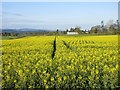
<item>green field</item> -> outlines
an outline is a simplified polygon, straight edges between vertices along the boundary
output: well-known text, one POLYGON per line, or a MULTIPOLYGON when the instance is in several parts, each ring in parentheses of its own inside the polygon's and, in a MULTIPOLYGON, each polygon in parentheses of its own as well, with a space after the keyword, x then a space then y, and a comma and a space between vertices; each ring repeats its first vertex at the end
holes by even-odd
POLYGON ((2 42, 2 60, 3 66, 1 75, 3 78, 1 83, 3 88, 83 88, 116 88, 118 85, 118 36, 116 35, 105 35, 103 36, 50 36, 34 36, 8 40, 1 40, 2 42))
POLYGON ((23 35, 19 36, 2 36, 1 39, 4 40, 17 39, 25 37, 26 36, 21 36, 23 35))

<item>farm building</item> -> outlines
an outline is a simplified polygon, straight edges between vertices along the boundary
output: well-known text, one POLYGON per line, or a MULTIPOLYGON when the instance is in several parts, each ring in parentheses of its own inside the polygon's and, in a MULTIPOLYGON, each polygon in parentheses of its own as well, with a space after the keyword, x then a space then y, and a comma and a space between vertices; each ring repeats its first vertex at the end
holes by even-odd
POLYGON ((78 34, 78 32, 67 32, 68 35, 74 35, 78 34))

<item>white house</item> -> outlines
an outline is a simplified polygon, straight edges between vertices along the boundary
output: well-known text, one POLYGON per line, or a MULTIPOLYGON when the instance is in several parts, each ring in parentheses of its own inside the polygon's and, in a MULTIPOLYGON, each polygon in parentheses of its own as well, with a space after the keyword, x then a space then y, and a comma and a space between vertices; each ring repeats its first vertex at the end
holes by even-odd
POLYGON ((74 35, 78 34, 78 32, 67 32, 68 35, 74 35))

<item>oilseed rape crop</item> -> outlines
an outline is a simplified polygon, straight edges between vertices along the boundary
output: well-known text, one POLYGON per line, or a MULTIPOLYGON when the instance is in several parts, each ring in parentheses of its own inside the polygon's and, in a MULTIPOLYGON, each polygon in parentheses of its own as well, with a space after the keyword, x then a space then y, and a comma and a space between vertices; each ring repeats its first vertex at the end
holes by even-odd
POLYGON ((1 85, 2 83, 2 88, 52 88, 116 88, 118 85, 118 36, 116 35, 108 35, 104 36, 36 36, 26 37, 18 39, 6 40, 2 40, 2 47, 1 45, 2 53, 2 72, 1 74, 2 78, 1 85))

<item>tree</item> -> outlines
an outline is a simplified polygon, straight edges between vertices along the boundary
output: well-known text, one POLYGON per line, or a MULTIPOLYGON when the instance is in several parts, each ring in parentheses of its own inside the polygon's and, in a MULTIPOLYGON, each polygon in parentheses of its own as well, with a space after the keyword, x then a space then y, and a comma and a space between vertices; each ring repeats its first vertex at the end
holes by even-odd
POLYGON ((114 24, 113 26, 112 24, 109 28, 109 33, 113 34, 117 34, 118 32, 118 28, 115 28, 114 24))
POLYGON ((98 31, 97 27, 92 27, 90 31, 90 33, 94 34, 98 33, 98 31))
POLYGON ((74 28, 70 28, 70 31, 73 32, 74 32, 74 28))
POLYGON ((66 29, 67 30, 63 33, 66 34, 68 34, 66 33, 70 30, 66 29))
POLYGON ((79 33, 80 35, 81 31, 80 27, 76 26, 74 31, 79 33))
POLYGON ((68 29, 66 29, 66 32, 68 32, 68 29))
POLYGON ((57 33, 58 35, 59 31, 57 28, 57 33))
POLYGON ((104 21, 101 21, 101 28, 104 28, 104 21))

